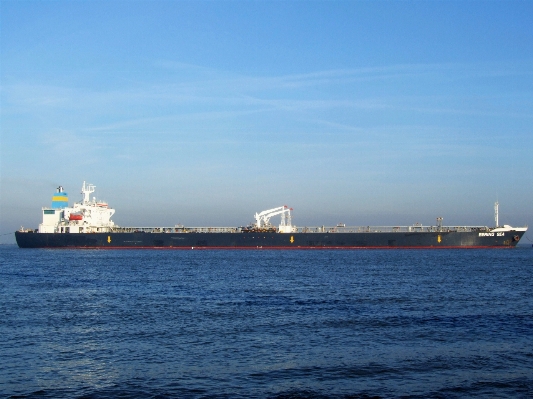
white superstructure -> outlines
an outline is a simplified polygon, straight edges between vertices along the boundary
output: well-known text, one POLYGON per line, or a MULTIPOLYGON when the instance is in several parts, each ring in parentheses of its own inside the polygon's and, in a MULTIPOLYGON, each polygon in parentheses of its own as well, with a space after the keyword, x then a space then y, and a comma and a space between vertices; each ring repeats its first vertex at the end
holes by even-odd
POLYGON ((114 222, 110 220, 115 211, 104 201, 96 200, 96 197, 90 198, 90 194, 96 190, 94 185, 83 182, 81 194, 82 194, 82 201, 76 203, 71 207, 68 206, 68 196, 60 185, 57 190, 52 199, 52 206, 42 208, 43 214, 43 221, 39 226, 38 233, 79 233, 108 232, 114 226, 114 222))
POLYGON ((509 225, 504 224, 504 226, 503 227, 499 226, 499 202, 497 201, 494 206, 495 216, 494 214, 495 220, 495 228, 490 230, 493 232, 499 233, 506 232, 515 232, 513 231, 523 232, 527 231, 527 227, 513 227, 509 225))

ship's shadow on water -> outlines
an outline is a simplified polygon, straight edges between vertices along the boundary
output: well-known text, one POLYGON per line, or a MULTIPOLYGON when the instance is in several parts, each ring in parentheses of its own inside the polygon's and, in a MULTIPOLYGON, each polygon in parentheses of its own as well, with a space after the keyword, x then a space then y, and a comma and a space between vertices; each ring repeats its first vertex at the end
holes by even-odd
POLYGON ((494 250, 250 251, 35 250, 0 248, 0 396, 12 398, 431 398, 496 397, 533 398, 533 253, 532 249, 494 250))

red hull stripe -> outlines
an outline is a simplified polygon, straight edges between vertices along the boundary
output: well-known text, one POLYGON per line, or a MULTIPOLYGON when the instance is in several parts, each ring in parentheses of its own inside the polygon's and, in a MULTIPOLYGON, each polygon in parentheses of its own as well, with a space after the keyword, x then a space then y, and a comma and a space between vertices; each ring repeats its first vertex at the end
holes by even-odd
POLYGON ((131 249, 142 249, 165 250, 365 250, 369 249, 373 250, 380 249, 394 250, 411 249, 498 249, 502 249, 515 248, 512 246, 403 246, 405 247, 371 246, 362 247, 354 246, 347 246, 337 247, 333 246, 325 247, 299 246, 256 247, 247 247, 242 246, 230 247, 204 246, 192 247, 167 247, 145 246, 95 246, 97 247, 82 246, 78 247, 74 246, 70 246, 68 247, 46 247, 46 249, 131 249))

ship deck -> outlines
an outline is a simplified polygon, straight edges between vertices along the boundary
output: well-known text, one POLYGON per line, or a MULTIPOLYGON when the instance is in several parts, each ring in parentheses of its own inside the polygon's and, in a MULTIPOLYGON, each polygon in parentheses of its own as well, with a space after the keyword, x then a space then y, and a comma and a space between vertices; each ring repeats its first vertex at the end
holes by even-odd
MULTIPOLYGON (((412 226, 330 226, 308 227, 293 227, 293 233, 395 233, 424 232, 487 232, 491 229, 486 226, 432 226, 414 225, 412 226)), ((174 227, 114 227, 109 229, 109 232, 120 233, 243 233, 267 231, 268 230, 247 230, 242 227, 194 227, 176 226, 174 227)))

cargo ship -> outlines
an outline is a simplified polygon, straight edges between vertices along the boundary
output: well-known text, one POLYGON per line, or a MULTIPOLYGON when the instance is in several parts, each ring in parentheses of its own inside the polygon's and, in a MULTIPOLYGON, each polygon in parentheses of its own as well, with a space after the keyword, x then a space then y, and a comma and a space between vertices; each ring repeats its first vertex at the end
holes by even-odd
POLYGON ((42 220, 37 229, 22 228, 14 234, 19 248, 156 248, 189 249, 354 249, 377 248, 511 248, 516 246, 528 227, 500 226, 498 222, 498 203, 495 204, 495 227, 477 226, 443 226, 443 217, 438 217, 434 226, 424 226, 418 223, 408 226, 346 226, 343 222, 332 226, 298 227, 292 225, 291 208, 285 205, 256 213, 254 222, 247 226, 235 227, 188 227, 181 225, 170 227, 122 227, 115 225, 111 218, 115 212, 106 201, 99 201, 90 195, 96 190, 94 185, 83 182, 80 201, 68 206, 68 195, 60 185, 53 196, 51 206, 42 208, 42 220), (280 216, 281 220, 277 227, 272 224, 269 219, 280 216))

